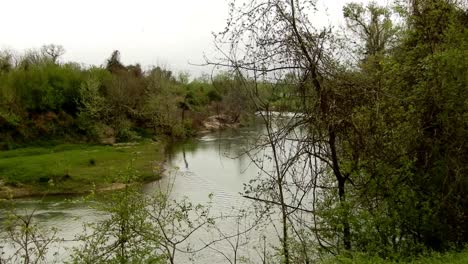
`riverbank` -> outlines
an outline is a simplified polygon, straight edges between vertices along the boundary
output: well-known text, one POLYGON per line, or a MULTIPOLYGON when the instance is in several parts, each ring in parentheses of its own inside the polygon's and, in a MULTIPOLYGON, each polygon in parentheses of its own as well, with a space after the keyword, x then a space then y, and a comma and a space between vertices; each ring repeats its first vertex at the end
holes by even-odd
POLYGON ((129 182, 147 182, 160 179, 164 161, 164 151, 166 143, 162 141, 143 141, 136 143, 128 143, 108 145, 74 144, 63 144, 50 147, 30 147, 0 152, 0 198, 15 198, 33 196, 68 194, 84 194, 93 191, 109 191, 122 188, 129 182))
MULTIPOLYGON (((162 138, 158 141, 153 141, 148 139, 135 143, 121 143, 106 145, 101 145, 81 143, 52 145, 39 147, 33 146, 4 151, 0 151, 0 198, 15 198, 50 195, 76 195, 89 193, 93 191, 100 192, 122 189, 129 183, 144 183, 157 180, 161 177, 164 165, 165 152, 170 140, 162 138)), ((197 135, 241 126, 240 120, 227 115, 215 115, 207 118, 197 130, 197 135)))

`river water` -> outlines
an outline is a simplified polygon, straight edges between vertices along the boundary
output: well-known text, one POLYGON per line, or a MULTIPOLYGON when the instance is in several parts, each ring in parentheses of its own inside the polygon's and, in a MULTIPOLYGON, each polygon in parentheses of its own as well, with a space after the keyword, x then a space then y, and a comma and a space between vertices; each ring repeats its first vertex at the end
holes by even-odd
MULTIPOLYGON (((143 192, 148 193, 171 186, 171 197, 178 199, 184 197, 195 203, 205 203, 211 193, 213 197, 213 213, 220 214, 231 212, 235 209, 252 207, 252 202, 241 195, 245 183, 259 175, 260 171, 244 153, 255 140, 261 135, 264 128, 260 121, 239 129, 214 132, 205 134, 187 142, 176 144, 167 152, 167 168, 164 176, 160 181, 144 185, 143 192)), ((16 201, 15 207, 21 211, 28 212, 35 209, 35 219, 41 226, 58 228, 57 236, 65 240, 61 244, 51 249, 50 260, 60 262, 67 258, 69 248, 78 245, 74 242, 75 236, 83 232, 83 223, 96 221, 106 216, 90 207, 90 201, 84 201, 78 197, 48 197, 41 199, 20 199, 16 201)), ((195 263, 229 263, 222 255, 221 251, 230 256, 228 243, 215 250, 207 250, 197 255, 195 263)), ((241 253, 253 261, 260 252, 251 249, 240 249, 239 254, 241 253)), ((181 255, 179 263, 188 262, 188 257, 181 255)), ((234 223, 225 222, 223 226, 233 227, 234 223)), ((195 241, 201 238, 194 235, 195 241)), ((248 248, 248 243, 243 245, 248 248)))

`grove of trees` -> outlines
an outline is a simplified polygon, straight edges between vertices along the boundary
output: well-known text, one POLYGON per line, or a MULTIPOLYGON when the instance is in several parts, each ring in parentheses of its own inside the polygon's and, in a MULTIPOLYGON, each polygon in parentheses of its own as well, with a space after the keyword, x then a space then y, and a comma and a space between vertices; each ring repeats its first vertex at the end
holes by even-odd
POLYGON ((290 0, 254 1, 243 4, 232 1, 227 29, 216 36, 217 46, 226 57, 208 62, 221 67, 227 67, 240 76, 244 89, 248 90, 267 127, 267 133, 257 144, 256 150, 269 149, 264 159, 272 162, 274 169, 264 168, 262 161, 257 162, 267 176, 250 183, 245 196, 258 201, 265 207, 276 205, 280 215, 281 263, 311 263, 322 254, 346 254, 359 252, 388 259, 403 259, 430 250, 442 251, 464 247, 468 239, 468 165, 468 91, 467 2, 453 0, 395 1, 386 7, 371 3, 367 5, 349 3, 342 9, 347 27, 341 32, 331 28, 317 28, 311 21, 315 7, 315 1, 290 0), (294 113, 294 118, 278 118, 270 112, 279 106, 294 113), (257 92, 259 85, 270 86, 269 99, 257 92))
POLYGON ((36 141, 52 140, 78 142, 89 141, 93 142, 112 143, 116 141, 131 141, 142 137, 166 135, 171 137, 182 138, 192 135, 206 117, 215 114, 227 114, 236 119, 248 112, 248 108, 237 102, 240 98, 233 94, 234 78, 228 74, 222 74, 196 79, 189 82, 187 75, 174 75, 172 71, 159 67, 153 67, 144 71, 140 65, 123 65, 118 51, 114 51, 103 66, 84 67, 77 63, 62 63, 59 57, 65 53, 64 47, 52 44, 43 46, 39 51, 33 50, 20 54, 7 50, 0 52, 0 136, 1 148, 8 149, 29 144, 36 141))

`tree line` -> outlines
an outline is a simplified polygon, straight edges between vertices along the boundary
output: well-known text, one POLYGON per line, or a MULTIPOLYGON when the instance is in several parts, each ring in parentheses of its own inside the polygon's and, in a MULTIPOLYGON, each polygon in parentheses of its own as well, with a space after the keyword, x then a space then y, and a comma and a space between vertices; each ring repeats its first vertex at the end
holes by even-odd
POLYGON ((61 62, 61 57, 66 51, 61 45, 44 45, 40 50, 30 50, 21 54, 8 50, 0 51, 0 135, 2 148, 7 149, 43 140, 53 140, 77 142, 89 141, 93 142, 112 143, 116 141, 131 141, 139 138, 164 135, 177 138, 182 138, 193 135, 207 116, 217 114, 225 114, 237 119, 242 118, 249 108, 236 85, 235 77, 228 73, 220 73, 215 76, 204 75, 191 81, 188 74, 183 72, 176 74, 163 67, 151 67, 147 70, 143 70, 140 64, 124 65, 117 50, 112 53, 103 66, 86 67, 74 62, 61 62))

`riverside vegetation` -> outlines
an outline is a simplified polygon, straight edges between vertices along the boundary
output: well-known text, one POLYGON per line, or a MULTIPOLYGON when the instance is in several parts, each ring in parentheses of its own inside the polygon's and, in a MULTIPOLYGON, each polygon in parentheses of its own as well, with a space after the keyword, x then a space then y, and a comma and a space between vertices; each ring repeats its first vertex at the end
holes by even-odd
POLYGON ((224 115, 227 123, 238 123, 249 111, 248 101, 236 87, 236 80, 227 74, 220 74, 214 77, 204 76, 189 82, 189 75, 184 72, 175 77, 171 71, 156 66, 144 72, 139 65, 122 65, 118 51, 114 51, 103 67, 84 68, 77 63, 60 63, 60 57, 64 51, 63 47, 56 45, 44 45, 41 50, 33 50, 20 54, 7 50, 0 52, 0 149, 0 179, 3 197, 9 192, 14 196, 20 196, 44 193, 76 193, 91 189, 94 184, 98 190, 118 181, 117 173, 125 168, 131 159, 135 159, 133 166, 139 171, 138 181, 147 181, 159 177, 160 168, 164 158, 163 152, 165 144, 174 139, 181 139, 192 136, 203 127, 203 121, 211 115, 224 115), (132 145, 123 145, 118 142, 140 142, 132 145))
MULTIPOLYGON (((347 28, 341 32, 328 28, 316 28, 310 20, 315 9, 315 1, 299 0, 252 1, 245 5, 230 1, 230 16, 226 29, 214 37, 224 57, 206 62, 229 72, 208 80, 204 78, 189 83, 184 73, 175 78, 169 72, 158 67, 144 73, 138 65, 122 66, 115 51, 104 67, 84 69, 74 64, 60 64, 57 59, 62 50, 54 46, 45 46, 42 53, 29 53, 15 63, 7 52, 2 56, 0 119, 4 148, 11 148, 44 137, 109 143, 132 140, 144 135, 182 137, 193 134, 209 113, 227 113, 236 121, 245 112, 258 111, 267 131, 248 152, 254 162, 264 173, 247 183, 243 195, 257 204, 250 217, 258 217, 257 223, 268 221, 276 227, 277 243, 264 244, 262 263, 467 263, 468 221, 468 46, 468 7, 466 2, 453 0, 393 1, 389 7, 349 3, 342 9, 347 28), (30 86, 28 80, 39 83, 30 86)), ((218 217, 210 216, 209 207, 193 205, 188 201, 170 201, 165 195, 145 196, 127 186, 102 209, 112 217, 100 223, 94 223, 94 233, 82 238, 84 244, 71 255, 75 263, 176 263, 174 254, 183 251, 180 246, 194 232, 207 228, 225 235, 213 241, 227 240, 232 247, 233 255, 221 252, 229 263, 249 262, 248 258, 239 255, 238 246, 249 246, 231 241, 245 233, 228 236, 217 227, 218 217)), ((34 234, 27 219, 18 216, 20 231, 10 233, 9 239, 34 234)), ((19 238, 18 248, 29 248, 19 238)), ((41 258, 39 243, 34 256, 41 258)), ((11 184, 15 177, 3 178, 11 184)), ((186 250, 192 254, 202 249, 186 250)))

